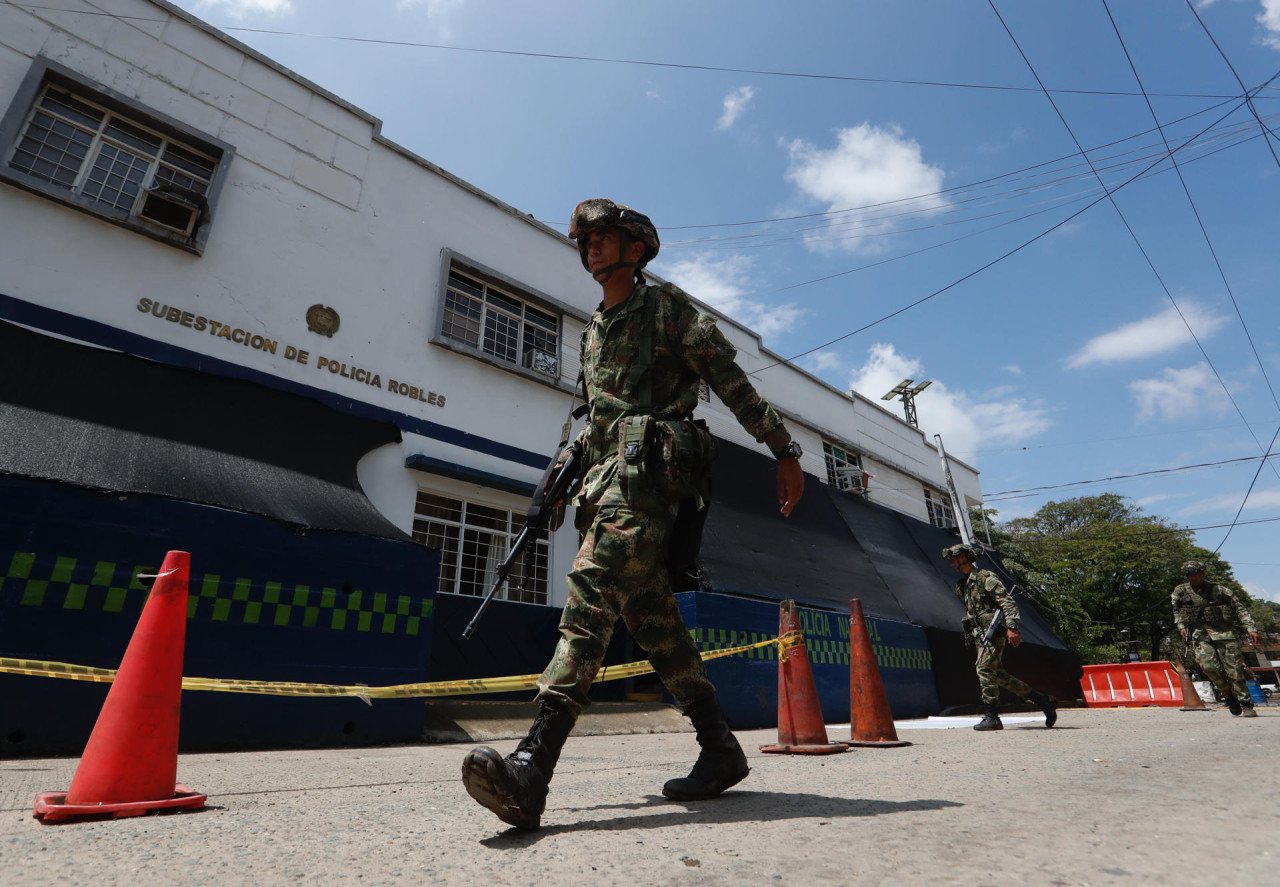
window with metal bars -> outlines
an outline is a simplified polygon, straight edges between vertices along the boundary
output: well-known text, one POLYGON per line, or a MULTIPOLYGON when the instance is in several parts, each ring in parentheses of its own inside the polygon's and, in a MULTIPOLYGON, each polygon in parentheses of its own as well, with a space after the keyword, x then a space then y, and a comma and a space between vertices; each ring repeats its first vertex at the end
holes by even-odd
POLYGON ((866 488, 860 455, 840 445, 824 441, 823 446, 824 457, 827 473, 828 484, 837 489, 850 492, 863 492, 866 488))
MULTIPOLYGON (((419 542, 440 551, 442 557, 437 591, 474 596, 485 596, 496 577, 496 572, 523 525, 523 515, 498 508, 419 489, 412 535, 419 542)), ((500 599, 539 604, 548 603, 548 573, 550 542, 543 530, 526 549, 526 556, 517 561, 504 588, 496 595, 500 599)))
POLYGON ((948 496, 925 486, 923 490, 926 507, 931 525, 943 528, 950 528, 958 525, 948 496))
POLYGON ((532 370, 555 379, 559 378, 560 317, 534 305, 514 294, 455 264, 449 270, 441 330, 443 337, 475 349, 500 361, 532 370))
POLYGON ((72 81, 45 62, 47 69, 29 99, 20 95, 0 124, 7 150, 0 168, 0 179, 61 201, 168 242, 199 252, 203 245, 222 166, 231 153, 228 147, 194 133, 183 134, 139 108, 122 107, 119 98, 95 91, 90 85, 72 81))

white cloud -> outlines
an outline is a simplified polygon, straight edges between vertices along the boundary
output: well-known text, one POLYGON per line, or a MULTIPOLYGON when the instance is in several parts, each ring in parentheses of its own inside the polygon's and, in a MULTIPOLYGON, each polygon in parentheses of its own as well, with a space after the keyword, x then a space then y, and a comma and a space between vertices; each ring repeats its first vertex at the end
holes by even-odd
POLYGON ((1157 417, 1164 420, 1193 416, 1209 411, 1222 411, 1229 405, 1222 395, 1222 388, 1208 364, 1203 362, 1183 369, 1165 368, 1159 377, 1135 380, 1128 385, 1137 403, 1139 420, 1157 417))
POLYGON ((1016 365, 1007 365, 1002 367, 1002 370, 1016 376, 1021 376, 1024 372, 1020 366, 1016 365))
POLYGON ((755 94, 755 89, 750 86, 743 86, 725 96, 723 100, 723 110, 716 126, 717 130, 724 131, 730 129, 745 110, 755 94))
POLYGON ((290 14, 295 10, 290 0, 198 0, 195 7, 196 11, 213 10, 221 11, 238 20, 242 20, 248 16, 258 14, 270 16, 280 16, 290 14))
MULTIPOLYGON (((931 442, 934 434, 940 434, 948 451, 973 462, 972 452, 994 444, 1020 443, 1047 430, 1052 425, 1042 404, 1011 395, 1003 388, 997 400, 990 391, 986 396, 972 396, 962 391, 950 389, 945 383, 936 381, 917 396, 916 407, 921 429, 931 442)), ((924 364, 898 353, 892 344, 877 343, 870 348, 866 363, 850 372, 850 387, 861 394, 875 400, 906 378, 921 380, 924 375, 924 364)))
MULTIPOLYGON (((1232 514, 1240 508, 1242 492, 1233 492, 1205 499, 1200 499, 1193 505, 1181 510, 1180 514, 1187 515, 1221 512, 1232 514)), ((1280 487, 1270 489, 1255 489, 1250 495, 1244 507, 1243 512, 1264 510, 1273 511, 1280 506, 1280 487)))
POLYGON ((1068 360, 1067 368, 1078 368, 1094 364, 1108 364, 1126 360, 1148 357, 1170 351, 1193 341, 1187 325, 1202 339, 1212 334, 1229 321, 1228 316, 1212 315, 1206 310, 1192 303, 1182 305, 1182 316, 1172 306, 1152 316, 1126 324, 1112 331, 1093 338, 1079 351, 1068 360))
POLYGON ((696 298, 750 328, 765 338, 792 329, 803 315, 803 311, 792 304, 768 305, 745 298, 752 262, 751 257, 737 256, 724 257, 693 253, 674 261, 663 262, 660 274, 696 298))
POLYGON ((1257 18, 1258 23, 1264 27, 1268 33, 1263 39, 1264 45, 1280 50, 1280 0, 1262 0, 1262 12, 1257 18))
POLYGON ((828 351, 819 351, 807 356, 806 360, 812 372, 819 373, 841 369, 845 364, 845 359, 837 353, 828 351))
POLYGON ((465 0, 398 0, 396 9, 403 11, 418 7, 425 7, 428 17, 442 16, 464 4, 465 0))
MULTIPOLYGON (((942 189, 944 175, 943 170, 925 163, 920 145, 904 135, 898 126, 882 129, 869 123, 839 130, 835 147, 824 149, 799 139, 786 144, 791 163, 784 177, 796 186, 804 197, 826 204, 828 213, 918 198, 891 209, 895 213, 911 210, 930 212, 943 208, 948 203, 936 193, 942 189)), ((898 223, 884 212, 845 213, 807 238, 811 249, 830 249, 834 244, 848 250, 871 249, 869 240, 859 234, 882 234, 893 230, 898 223)))

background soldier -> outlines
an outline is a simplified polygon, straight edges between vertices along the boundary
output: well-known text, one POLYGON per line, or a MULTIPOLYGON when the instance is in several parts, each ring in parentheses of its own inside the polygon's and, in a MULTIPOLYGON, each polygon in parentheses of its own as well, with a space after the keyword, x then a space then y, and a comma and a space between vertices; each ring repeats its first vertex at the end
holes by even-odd
POLYGON ((1250 676, 1243 663, 1240 636, 1246 633, 1251 644, 1256 645, 1259 637, 1249 612, 1232 591, 1223 585, 1205 582, 1206 565, 1198 561, 1188 561, 1182 567, 1188 581, 1175 587, 1172 596, 1174 619, 1183 639, 1189 641, 1192 662, 1217 688, 1226 701, 1232 716, 1256 717, 1246 683, 1250 676))
POLYGON ((1016 647, 1022 642, 1018 627, 1020 620, 1019 610, 1012 596, 994 573, 974 566, 982 552, 973 546, 962 544, 944 549, 943 554, 963 576, 957 583, 956 593, 964 602, 967 614, 963 621, 966 644, 972 648, 977 648, 998 610, 1004 610, 1005 626, 998 630, 986 647, 978 651, 976 670, 985 711, 983 720, 973 727, 978 731, 1001 730, 999 699, 1000 687, 1021 698, 1027 699, 1044 711, 1046 728, 1054 727, 1057 718, 1055 701, 1048 695, 1033 689, 1030 685, 1008 673, 1003 666, 1002 657, 1006 642, 1016 647))
POLYGON ((577 717, 589 704, 588 693, 619 615, 663 682, 694 725, 701 752, 689 776, 667 781, 662 794, 676 800, 711 799, 742 780, 749 772, 746 757, 725 721, 698 651, 680 615, 667 572, 669 538, 680 498, 701 513, 710 495, 710 460, 715 442, 689 420, 698 400, 698 379, 705 380, 745 429, 779 459, 777 489, 782 515, 788 515, 804 493, 799 451, 774 409, 755 390, 735 361, 736 352, 709 315, 698 312, 684 293, 672 285, 646 286, 640 269, 660 251, 657 231, 647 216, 608 200, 598 199, 581 202, 572 213, 569 236, 578 242, 582 263, 603 289, 603 300, 584 330, 580 348, 589 416, 577 440, 585 455, 575 523, 583 539, 567 581, 570 593, 559 624, 562 636, 539 684, 537 717, 528 735, 506 759, 489 747, 474 748, 463 762, 463 780, 469 794, 505 822, 525 829, 538 828, 554 766, 577 717), (676 437, 675 450, 697 449, 707 462, 698 476, 681 475, 672 467, 701 461, 692 452, 676 453, 669 463, 661 462, 676 437), (668 446, 654 446, 658 434, 665 434, 668 446))

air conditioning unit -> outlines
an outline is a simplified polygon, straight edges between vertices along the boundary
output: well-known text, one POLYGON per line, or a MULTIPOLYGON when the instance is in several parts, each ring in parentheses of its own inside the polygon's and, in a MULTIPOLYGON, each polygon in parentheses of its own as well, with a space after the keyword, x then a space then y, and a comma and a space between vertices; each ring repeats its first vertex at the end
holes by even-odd
POLYGON ((531 349, 524 352, 522 366, 553 378, 559 378, 559 364, 558 359, 554 354, 536 349, 531 349))
POLYGON ((836 483, 839 490, 859 495, 866 494, 869 488, 869 475, 860 468, 853 466, 844 466, 835 469, 836 483))
POLYGON ((192 234, 201 212, 200 207, 175 195, 168 190, 153 189, 144 192, 142 203, 136 214, 138 218, 188 237, 192 234))

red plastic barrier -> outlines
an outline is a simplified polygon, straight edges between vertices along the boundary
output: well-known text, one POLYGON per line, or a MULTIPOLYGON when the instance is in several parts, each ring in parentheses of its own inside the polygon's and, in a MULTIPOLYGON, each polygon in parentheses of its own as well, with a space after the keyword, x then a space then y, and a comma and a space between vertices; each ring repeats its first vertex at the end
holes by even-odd
POLYGON ((1084 666, 1081 684, 1086 704, 1090 707, 1180 707, 1184 704, 1180 680, 1168 661, 1155 661, 1084 666))

